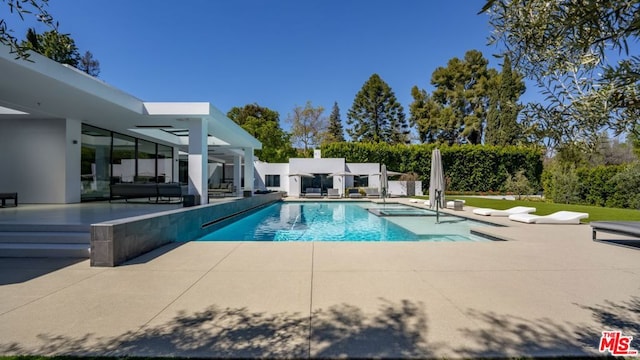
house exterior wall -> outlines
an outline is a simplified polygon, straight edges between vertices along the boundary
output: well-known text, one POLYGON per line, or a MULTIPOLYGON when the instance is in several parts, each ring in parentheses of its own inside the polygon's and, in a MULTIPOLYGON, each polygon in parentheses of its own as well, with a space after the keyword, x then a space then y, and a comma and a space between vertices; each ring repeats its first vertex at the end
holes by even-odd
MULTIPOLYGON (((300 186, 300 176, 289 176, 289 174, 299 174, 303 173, 316 174, 327 174, 343 172, 348 172, 359 175, 365 175, 369 176, 369 183, 368 187, 375 188, 379 188, 380 184, 380 164, 376 163, 345 163, 343 158, 292 158, 289 163, 267 163, 258 161, 254 162, 255 170, 255 188, 282 191, 287 192, 289 196, 299 196, 301 191, 300 186), (280 187, 266 187, 265 184, 266 175, 280 175, 280 187)), ((415 181, 413 189, 409 189, 408 183, 404 181, 389 181, 389 194, 395 196, 418 195, 422 195, 422 185, 421 181, 415 181)), ((344 188, 353 187, 354 182, 352 176, 342 176, 334 179, 333 186, 342 192, 344 188)))
POLYGON ((257 189, 264 189, 278 191, 282 191, 290 193, 290 182, 293 182, 289 176, 289 163, 269 163, 258 161, 254 162, 255 177, 254 188, 257 189), (280 175, 280 187, 267 187, 265 183, 266 175, 280 175))
POLYGON ((0 192, 17 192, 21 203, 61 204, 79 202, 81 185, 80 170, 81 125, 79 121, 63 119, 7 119, 0 121, 0 143, 3 151, 0 152, 0 163, 4 166, 0 180, 0 192))
MULTIPOLYGON (((361 176, 365 175, 369 177, 368 187, 375 188, 379 188, 380 184, 380 176, 375 174, 380 174, 380 164, 376 163, 346 163, 347 171, 361 176)), ((354 177, 345 177, 345 184, 346 188, 354 186, 354 177)))
POLYGON ((389 181, 389 190, 388 192, 389 196, 423 196, 422 185, 422 181, 416 181, 412 182, 404 181, 389 181), (411 189, 411 185, 413 185, 413 189, 411 189))

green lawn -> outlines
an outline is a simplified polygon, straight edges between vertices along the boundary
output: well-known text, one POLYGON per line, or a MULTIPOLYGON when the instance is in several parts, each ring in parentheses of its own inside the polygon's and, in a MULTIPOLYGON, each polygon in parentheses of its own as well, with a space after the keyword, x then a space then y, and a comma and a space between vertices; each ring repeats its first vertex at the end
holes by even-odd
MULTIPOLYGON (((517 206, 523 206, 534 207, 538 210, 534 214, 541 215, 545 215, 562 210, 589 213, 589 218, 581 221, 585 222, 606 220, 615 221, 640 221, 640 210, 612 208, 582 205, 560 204, 537 201, 515 200, 488 199, 484 198, 460 196, 454 195, 446 195, 447 200, 460 199, 465 199, 465 205, 476 207, 491 208, 502 210, 517 206)), ((416 197, 422 199, 428 199, 428 197, 416 197)))

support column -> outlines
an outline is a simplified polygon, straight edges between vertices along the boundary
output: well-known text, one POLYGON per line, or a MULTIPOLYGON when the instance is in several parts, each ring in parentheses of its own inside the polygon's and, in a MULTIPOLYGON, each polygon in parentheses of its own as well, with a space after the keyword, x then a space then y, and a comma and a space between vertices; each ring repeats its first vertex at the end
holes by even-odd
POLYGON ((251 191, 253 197, 254 185, 254 163, 253 148, 245 148, 244 151, 244 191, 251 191))
MULTIPOLYGON (((234 155, 233 162, 233 183, 234 187, 236 190, 236 196, 241 196, 242 194, 241 188, 242 166, 241 159, 239 155, 234 155)), ((246 181, 245 184, 246 186, 246 181)))
POLYGON ((208 188, 207 184, 208 166, 208 146, 207 142, 208 132, 208 125, 206 119, 193 119, 189 121, 189 147, 188 164, 189 186, 188 194, 192 195, 196 195, 200 197, 200 204, 208 204, 208 188))
POLYGON ((177 146, 173 146, 172 157, 173 162, 172 167, 172 182, 178 182, 180 181, 179 176, 179 150, 177 146))
POLYGON ((65 134, 64 138, 65 144, 65 158, 61 160, 66 162, 64 169, 64 190, 64 203, 79 203, 81 200, 81 146, 81 135, 81 121, 74 119, 66 119, 65 124, 65 134))

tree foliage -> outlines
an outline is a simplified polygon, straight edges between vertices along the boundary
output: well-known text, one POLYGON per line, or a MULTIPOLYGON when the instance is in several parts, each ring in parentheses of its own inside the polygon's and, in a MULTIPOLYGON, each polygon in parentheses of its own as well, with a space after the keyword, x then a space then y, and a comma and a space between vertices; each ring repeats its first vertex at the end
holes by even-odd
POLYGON ((83 71, 92 76, 97 77, 100 72, 100 64, 98 60, 94 58, 92 53, 86 50, 85 54, 80 57, 77 67, 79 70, 83 71))
POLYGON ((289 158, 295 156, 296 152, 291 145, 290 140, 290 135, 281 129, 279 122, 279 114, 275 111, 257 104, 249 104, 242 107, 233 107, 226 115, 262 143, 262 150, 256 150, 255 155, 261 160, 267 162, 287 162, 289 158))
POLYGON ((389 85, 381 79, 378 74, 373 74, 364 84, 361 90, 357 93, 352 106, 347 115, 347 125, 352 126, 346 130, 353 141, 372 142, 376 143, 383 142, 395 144, 405 144, 409 142, 409 125, 405 118, 404 111, 401 104, 397 100, 394 93, 389 85))
POLYGON ((0 43, 9 47, 11 53, 16 55, 16 58, 29 59, 29 52, 30 48, 25 46, 24 43, 20 43, 18 39, 13 35, 14 31, 8 25, 8 18, 18 16, 23 22, 26 16, 33 16, 39 22, 44 24, 54 30, 56 30, 58 25, 47 11, 48 0, 0 0, 3 3, 7 5, 9 9, 8 13, 9 17, 5 18, 0 18, 0 43))
POLYGON ((618 133, 638 131, 634 127, 640 114, 640 56, 630 54, 629 44, 637 42, 640 34, 640 2, 636 0, 585 0, 567 1, 545 0, 520 1, 508 0, 488 0, 481 11, 489 14, 490 22, 494 30, 489 42, 502 44, 517 68, 540 85, 546 97, 546 104, 533 104, 525 109, 525 120, 529 128, 527 134, 533 139, 546 142, 547 146, 553 147, 566 142, 579 141, 593 147, 600 133, 610 129, 618 133), (617 63, 608 63, 611 54, 620 59, 617 63))
POLYGON ((73 66, 82 71, 92 76, 98 76, 100 71, 100 64, 98 60, 94 58, 92 52, 86 51, 82 57, 72 37, 67 34, 62 34, 54 30, 48 31, 42 34, 37 34, 33 28, 29 28, 26 35, 26 39, 20 45, 26 49, 32 50, 59 63, 73 66))
POLYGON ((522 105, 518 104, 519 97, 524 93, 525 89, 523 78, 521 75, 512 69, 511 62, 508 55, 504 57, 501 74, 489 80, 489 100, 487 114, 487 120, 485 136, 485 143, 489 145, 516 145, 521 138, 521 130, 518 121, 518 117, 519 113, 522 109, 522 105))
POLYGON ((431 95, 417 87, 412 88, 413 102, 410 107, 412 123, 417 125, 421 141, 436 141, 451 144, 461 144, 465 143, 478 144, 482 142, 490 93, 490 86, 498 83, 490 81, 498 76, 495 70, 487 68, 488 62, 479 50, 471 50, 466 52, 463 59, 455 58, 449 60, 446 67, 439 67, 432 73, 431 84, 436 88, 431 95))
POLYGON ((313 107, 311 101, 307 101, 304 107, 299 106, 295 106, 292 113, 288 117, 288 122, 291 123, 291 138, 295 147, 302 147, 305 153, 310 149, 313 149, 320 145, 327 130, 327 124, 326 117, 323 116, 324 108, 321 106, 313 107))
POLYGON ((26 40, 22 42, 21 46, 39 53, 61 64, 66 64, 77 67, 80 61, 80 55, 74 40, 67 34, 62 34, 54 30, 48 31, 42 34, 38 34, 31 28, 27 31, 26 40))
POLYGON ((329 117, 329 122, 327 132, 324 141, 329 143, 334 142, 345 142, 344 131, 342 123, 340 116, 340 110, 337 102, 334 102, 331 113, 329 117))

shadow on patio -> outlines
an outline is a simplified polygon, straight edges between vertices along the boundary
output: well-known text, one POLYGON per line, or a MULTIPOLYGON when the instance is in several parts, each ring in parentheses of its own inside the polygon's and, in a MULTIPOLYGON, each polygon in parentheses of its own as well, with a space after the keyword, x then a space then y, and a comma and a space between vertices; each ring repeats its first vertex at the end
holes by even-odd
POLYGON ((404 357, 435 357, 437 346, 427 342, 427 319, 423 306, 406 301, 397 304, 385 302, 375 314, 366 314, 359 308, 345 304, 314 312, 311 318, 307 314, 293 313, 270 314, 250 311, 245 308, 219 308, 214 305, 193 314, 180 313, 164 324, 145 327, 137 331, 127 333, 112 339, 101 339, 90 333, 77 339, 57 334, 39 334, 38 339, 42 344, 36 349, 17 343, 0 343, 0 354, 45 354, 131 356, 150 356, 272 358, 286 358, 331 357, 397 358, 404 357), (309 328, 310 321, 313 325, 313 331, 309 328))
MULTIPOLYGON (((227 357, 258 358, 333 358, 342 357, 371 358, 430 358, 446 356, 473 358, 526 356, 598 356, 597 348, 601 330, 618 329, 627 334, 635 336, 640 332, 640 298, 634 297, 627 301, 619 303, 608 302, 599 306, 575 305, 591 313, 597 325, 580 325, 559 322, 546 318, 532 319, 490 312, 486 313, 471 310, 468 314, 478 326, 460 329, 452 344, 429 342, 429 329, 427 315, 423 305, 405 300, 395 304, 385 300, 375 313, 366 313, 360 308, 346 304, 341 304, 313 312, 311 317, 298 313, 286 313, 270 314, 250 311, 245 308, 219 308, 214 305, 194 314, 180 313, 163 325, 152 325, 108 340, 89 334, 76 339, 62 335, 42 334, 37 339, 42 343, 36 349, 19 343, 0 343, 0 354, 48 354, 130 356, 227 357)), ((637 349, 635 342, 631 345, 637 349)))
MULTIPOLYGON (((554 356, 580 356, 608 355, 598 353, 601 331, 616 330, 621 331, 623 335, 631 335, 635 338, 640 332, 640 297, 633 297, 629 300, 619 303, 608 301, 601 305, 593 306, 575 305, 590 312, 593 319, 598 325, 579 325, 568 323, 560 323, 549 318, 529 319, 518 316, 499 314, 492 312, 485 313, 473 310, 468 311, 468 315, 480 325, 483 329, 461 329, 462 336, 468 339, 471 345, 456 351, 460 356, 474 358, 525 356, 547 357, 554 356)), ((640 348, 637 341, 633 341, 632 347, 636 349, 640 348)))

